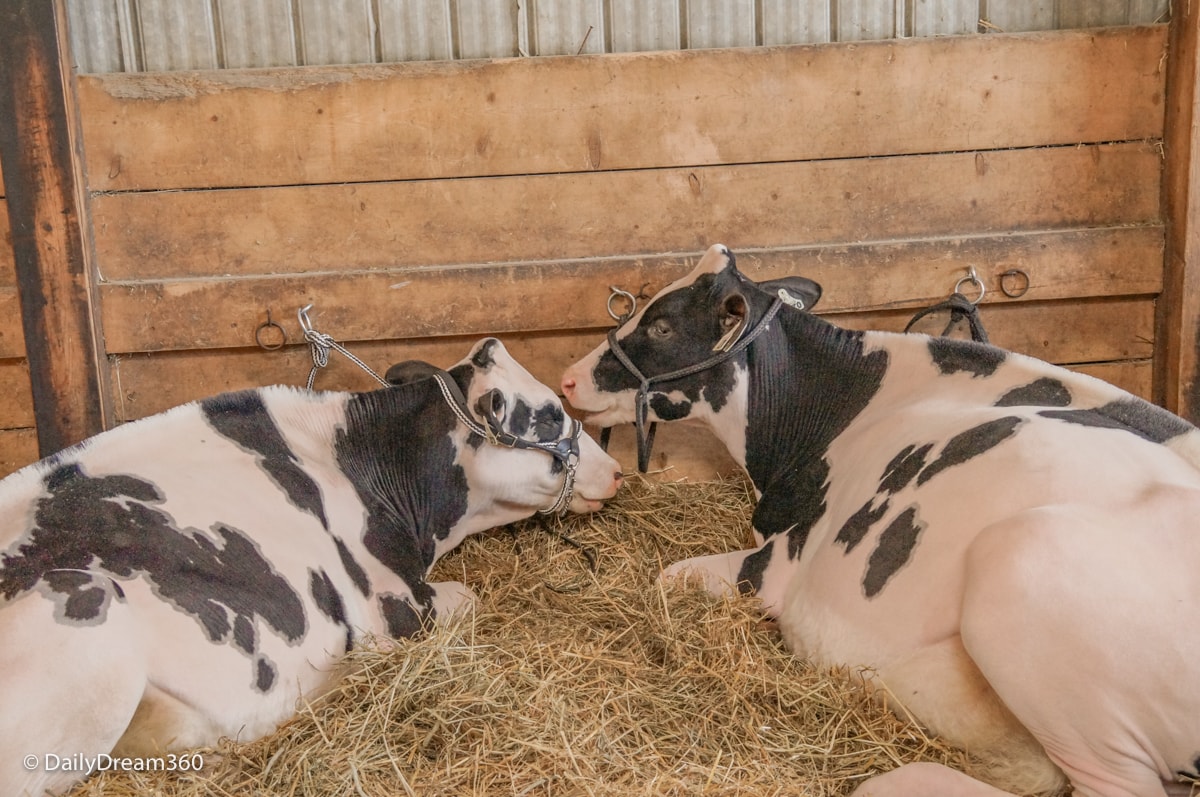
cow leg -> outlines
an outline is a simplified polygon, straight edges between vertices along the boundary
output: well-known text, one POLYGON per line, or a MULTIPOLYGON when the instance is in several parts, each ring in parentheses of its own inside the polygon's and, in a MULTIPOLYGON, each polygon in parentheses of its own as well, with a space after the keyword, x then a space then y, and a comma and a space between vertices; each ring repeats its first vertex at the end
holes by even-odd
POLYGON ((457 613, 471 609, 477 601, 475 593, 461 582, 453 581, 448 581, 428 584, 434 591, 434 596, 432 604, 432 615, 435 621, 440 621, 448 619, 457 613))
POLYGON ((69 756, 95 760, 98 754, 109 753, 126 728, 141 699, 146 683, 145 664, 131 609, 114 597, 109 604, 106 621, 96 626, 68 626, 54 618, 53 603, 36 593, 29 593, 0 610, 0 683, 6 696, 4 708, 0 713, 0 794, 41 796, 44 791, 60 792, 88 775, 76 766, 63 771, 69 756))
POLYGON ((782 606, 784 591, 791 578, 795 562, 789 559, 787 553, 787 534, 779 534, 767 540, 763 547, 704 556, 679 561, 665 568, 659 579, 681 576, 698 578, 708 592, 715 595, 731 594, 748 584, 760 600, 767 615, 777 617, 782 606), (746 563, 752 556, 756 561, 752 567, 746 568, 746 563))
POLYGON ((940 764, 929 762, 915 762, 900 767, 868 780, 855 789, 850 797, 1012 797, 1009 793, 970 777, 963 773, 940 764))
POLYGON ((961 634, 965 648, 1001 699, 1045 747, 1049 757, 1065 771, 1079 797, 1163 797, 1168 755, 1178 760, 1195 749, 1171 750, 1171 744, 1195 744, 1200 737, 1200 715, 1194 693, 1185 687, 1200 652, 1194 635, 1179 632, 1196 622, 1187 610, 1200 600, 1200 590, 1187 563, 1198 561, 1200 546, 1184 513, 1196 514, 1200 497, 1152 500, 1150 493, 1128 508, 1049 507, 1033 510, 984 530, 968 550, 961 634))

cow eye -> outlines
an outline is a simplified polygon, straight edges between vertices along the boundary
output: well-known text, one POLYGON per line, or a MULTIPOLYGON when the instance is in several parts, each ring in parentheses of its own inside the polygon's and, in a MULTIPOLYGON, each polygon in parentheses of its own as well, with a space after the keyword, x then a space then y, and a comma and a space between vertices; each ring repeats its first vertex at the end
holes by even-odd
POLYGON ((649 326, 649 334, 653 337, 661 339, 669 338, 672 334, 673 330, 669 322, 661 318, 656 320, 649 326))

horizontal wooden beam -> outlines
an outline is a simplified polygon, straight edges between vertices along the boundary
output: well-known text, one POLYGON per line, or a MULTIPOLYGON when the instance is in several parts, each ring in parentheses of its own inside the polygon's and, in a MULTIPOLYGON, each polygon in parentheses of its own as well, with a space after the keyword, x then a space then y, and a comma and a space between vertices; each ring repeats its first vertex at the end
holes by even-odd
POLYGON ((1011 148, 1159 138, 1162 130, 1166 26, 780 47, 292 69, 88 76, 80 81, 92 189, 106 191, 243 186, 268 186, 675 167, 1011 148))
POLYGON ((702 251, 717 240, 739 249, 1004 233, 1064 227, 1159 224, 1161 155, 1157 147, 1138 143, 798 163, 352 185, 106 195, 93 198, 97 250, 104 280, 236 276, 589 258, 598 254, 636 256, 702 251))
MULTIPOLYGON (((1019 302, 984 307, 982 318, 995 344, 1059 364, 1075 364, 1147 359, 1152 356, 1154 302, 1148 298, 1079 301, 1019 302)), ((121 357, 114 363, 119 415, 122 420, 136 419, 209 394, 267 384, 304 384, 312 362, 306 345, 290 345, 272 353, 255 348, 217 349, 171 353, 136 354, 121 357)), ((500 336, 512 354, 541 381, 556 386, 564 369, 601 342, 607 328, 600 328, 500 336)), ((351 350, 379 372, 406 359, 421 359, 446 368, 462 358, 479 335, 350 343, 351 350)), ((363 390, 374 388, 371 378, 334 352, 328 368, 318 375, 317 388, 363 390)), ((900 331, 913 313, 908 309, 827 315, 830 320, 847 327, 900 331)), ((327 327, 325 331, 339 338, 337 328, 327 327)))
MULTIPOLYGON (((125 352, 253 346, 257 327, 265 322, 268 309, 294 342, 302 339, 295 310, 312 302, 317 327, 344 340, 511 333, 601 326, 610 321, 605 307, 611 285, 648 296, 689 270, 700 252, 684 257, 627 258, 434 269, 391 270, 230 280, 206 278, 105 284, 102 291, 108 351, 125 352)), ((824 312, 922 306, 944 299, 973 266, 988 288, 985 302, 1008 302, 1002 287, 1026 300, 1156 294, 1161 289, 1162 227, 1129 227, 895 243, 739 251, 739 262, 744 273, 758 280, 800 273, 828 287, 819 307, 824 312), (1000 278, 1016 268, 1024 274, 1000 278)))

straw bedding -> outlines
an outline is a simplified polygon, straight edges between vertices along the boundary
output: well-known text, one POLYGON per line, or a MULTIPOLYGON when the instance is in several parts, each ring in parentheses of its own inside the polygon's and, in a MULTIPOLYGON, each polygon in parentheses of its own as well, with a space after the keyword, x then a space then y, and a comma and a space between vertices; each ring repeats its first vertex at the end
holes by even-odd
POLYGON ((303 703, 297 716, 269 737, 247 745, 228 740, 205 752, 201 774, 103 773, 79 787, 72 795, 429 795, 831 795, 848 793, 866 776, 911 760, 934 760, 971 771, 973 761, 878 706, 855 685, 856 673, 821 673, 789 654, 750 598, 713 599, 693 585, 655 582, 664 563, 748 545, 751 498, 742 481, 667 485, 634 478, 602 513, 552 522, 549 535, 537 520, 476 537, 438 563, 432 579, 465 581, 480 597, 477 609, 413 639, 364 645, 347 655, 344 676, 327 695, 303 703), (558 534, 566 534, 587 552, 568 544, 558 534))

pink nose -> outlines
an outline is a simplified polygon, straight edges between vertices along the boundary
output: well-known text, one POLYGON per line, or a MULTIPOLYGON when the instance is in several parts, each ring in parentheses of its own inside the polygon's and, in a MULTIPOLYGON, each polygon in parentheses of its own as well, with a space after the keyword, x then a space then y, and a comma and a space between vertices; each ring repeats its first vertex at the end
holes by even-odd
POLYGON ((575 393, 577 386, 576 380, 569 377, 564 377, 561 384, 563 395, 569 398, 575 393))

